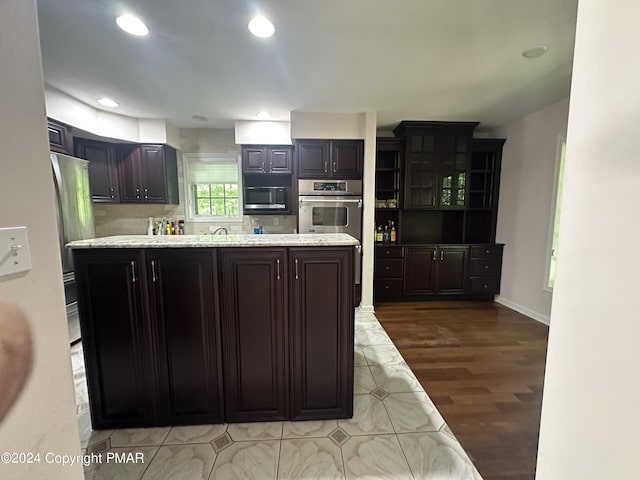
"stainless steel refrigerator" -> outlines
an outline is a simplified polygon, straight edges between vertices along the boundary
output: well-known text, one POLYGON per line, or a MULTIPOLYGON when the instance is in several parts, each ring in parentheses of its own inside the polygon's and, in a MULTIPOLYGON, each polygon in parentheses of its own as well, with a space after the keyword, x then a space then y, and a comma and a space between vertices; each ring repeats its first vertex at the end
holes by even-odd
POLYGON ((88 167, 87 161, 58 153, 51 153, 51 161, 52 165, 56 199, 56 211, 59 235, 60 252, 62 261, 63 276, 67 309, 67 319, 69 326, 70 342, 74 343, 80 339, 80 333, 77 312, 77 297, 72 255, 70 250, 64 246, 71 241, 95 237, 94 220, 89 186, 88 167))

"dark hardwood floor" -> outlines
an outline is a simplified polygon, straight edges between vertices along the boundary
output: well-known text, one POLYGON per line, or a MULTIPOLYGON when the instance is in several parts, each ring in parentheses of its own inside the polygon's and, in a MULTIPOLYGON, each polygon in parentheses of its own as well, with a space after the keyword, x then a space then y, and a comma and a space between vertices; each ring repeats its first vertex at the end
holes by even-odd
POLYGON ((534 480, 548 331, 548 327, 516 312, 493 302, 433 302, 376 303, 376 316, 391 338, 469 455, 485 480, 534 480))

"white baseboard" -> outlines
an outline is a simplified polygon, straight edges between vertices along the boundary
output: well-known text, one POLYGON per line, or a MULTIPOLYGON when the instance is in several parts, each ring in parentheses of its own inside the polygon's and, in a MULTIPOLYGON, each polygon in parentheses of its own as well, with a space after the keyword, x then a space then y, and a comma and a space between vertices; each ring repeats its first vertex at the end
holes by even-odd
POLYGON ((372 305, 368 305, 360 304, 360 306, 358 307, 361 312, 366 313, 375 313, 374 306, 372 305))
POLYGON ((499 295, 494 301, 498 303, 514 310, 535 320, 548 326, 550 325, 550 318, 548 315, 544 315, 534 311, 517 303, 507 299, 499 295))

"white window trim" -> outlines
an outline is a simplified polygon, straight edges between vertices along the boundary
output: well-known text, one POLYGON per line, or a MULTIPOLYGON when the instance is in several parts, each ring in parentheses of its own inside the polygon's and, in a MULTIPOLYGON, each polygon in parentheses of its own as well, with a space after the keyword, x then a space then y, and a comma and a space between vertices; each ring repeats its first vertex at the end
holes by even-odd
POLYGON ((243 193, 241 163, 241 158, 239 153, 235 152, 227 153, 183 153, 183 170, 185 198, 185 208, 186 218, 189 222, 212 223, 243 223, 243 193), (237 163, 238 175, 239 216, 195 216, 194 212, 193 197, 189 183, 188 166, 189 161, 202 161, 203 159, 218 160, 227 160, 234 159, 237 163))
POLYGON ((543 291, 553 293, 553 288, 548 286, 550 273, 553 248, 553 243, 555 220, 559 183, 562 150, 563 144, 566 144, 566 135, 558 135, 557 141, 554 177, 554 186, 549 217, 548 238, 545 273, 543 281, 543 291))

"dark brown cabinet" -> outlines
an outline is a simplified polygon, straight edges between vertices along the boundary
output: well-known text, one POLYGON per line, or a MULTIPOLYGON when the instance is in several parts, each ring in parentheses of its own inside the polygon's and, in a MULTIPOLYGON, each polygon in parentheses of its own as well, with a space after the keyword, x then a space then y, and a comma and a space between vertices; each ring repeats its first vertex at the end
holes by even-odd
POLYGON ((216 297, 211 293, 217 291, 216 264, 215 251, 183 249, 179 252, 157 249, 147 253, 147 280, 149 290, 152 337, 155 341, 157 365, 157 416, 161 424, 223 423, 223 395, 222 385, 220 329, 217 311, 216 297))
POLYGON ((119 145, 118 150, 118 165, 121 203, 153 203, 178 204, 178 194, 177 159, 176 151, 172 148, 165 145, 119 145))
POLYGON ((443 294, 462 294, 467 292, 468 262, 469 246, 421 246, 419 247, 406 247, 405 262, 405 272, 404 295, 443 294))
POLYGON ((353 411, 354 247, 333 247, 220 248, 76 249, 74 254, 92 423, 94 428, 133 427, 230 422, 349 418, 353 411))
POLYGON ((94 428, 107 428, 123 426, 146 426, 154 423, 154 373, 150 325, 144 302, 144 258, 141 250, 124 249, 95 252, 87 250, 74 251, 74 261, 79 297, 79 306, 92 424, 94 428))
POLYGON ((290 249, 290 268, 292 279, 291 345, 292 371, 292 406, 291 419, 298 420, 328 418, 347 418, 353 415, 353 345, 354 341, 353 322, 353 248, 332 247, 323 249, 297 248, 290 249))
POLYGON ((50 151, 71 155, 73 154, 73 142, 72 135, 68 126, 60 122, 48 118, 48 132, 50 151))
POLYGON ((374 294, 376 298, 385 297, 397 297, 403 295, 404 271, 404 249, 400 246, 389 245, 387 246, 376 246, 375 252, 374 283, 374 294))
POLYGON ((467 173, 470 158, 472 134, 477 122, 435 122, 403 121, 394 130, 394 134, 405 139, 405 159, 406 163, 405 174, 404 209, 430 209, 434 208, 459 209, 466 207, 467 173))
POLYGON ((298 178, 318 178, 361 179, 364 156, 364 146, 362 140, 310 140, 304 139, 295 141, 298 166, 298 178))
POLYGON ((469 284, 469 292, 475 294, 484 294, 492 296, 499 293, 500 289, 500 277, 502 262, 503 244, 487 244, 485 245, 473 245, 470 249, 469 284))
POLYGON ((216 315, 215 296, 215 254, 205 251, 155 251, 147 255, 142 250, 121 249, 101 251, 81 250, 73 252, 80 299, 79 304, 92 422, 94 428, 223 422, 220 364, 219 322, 216 315))
POLYGON ((243 173, 247 174, 292 174, 292 160, 293 146, 251 145, 244 145, 242 148, 242 165, 243 173))
POLYGON ((289 413, 288 354, 286 328, 287 257, 285 249, 220 249, 221 276, 224 280, 224 288, 221 293, 221 298, 225 386, 226 421, 233 422, 267 420, 286 420, 289 413))
POLYGON ((75 156, 89 161, 88 167, 91 196, 93 202, 110 203, 118 203, 120 200, 118 182, 118 172, 116 160, 116 149, 114 145, 110 143, 80 138, 76 138, 74 142, 75 156))

